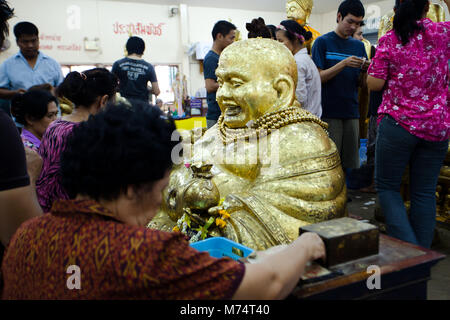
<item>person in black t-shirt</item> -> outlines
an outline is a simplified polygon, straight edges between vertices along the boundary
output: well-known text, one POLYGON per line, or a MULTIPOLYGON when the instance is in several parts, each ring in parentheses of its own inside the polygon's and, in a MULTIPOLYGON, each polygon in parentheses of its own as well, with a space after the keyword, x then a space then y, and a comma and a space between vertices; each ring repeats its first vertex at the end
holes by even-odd
MULTIPOLYGON (((35 176, 37 168, 36 163, 39 159, 36 153, 26 153, 18 131, 13 121, 7 113, 0 109, 0 262, 2 256, 1 252, 2 250, 1 245, 6 246, 10 238, 21 223, 30 218, 41 214, 42 210, 37 202, 34 187, 30 185, 30 176, 35 176)), ((0 0, 0 48, 9 32, 8 21, 13 15, 14 10, 10 7, 6 1, 0 0)))
POLYGON ((132 36, 127 40, 126 48, 128 53, 127 57, 117 61, 113 64, 112 73, 118 77, 120 81, 120 88, 119 88, 121 96, 128 99, 135 99, 147 102, 148 103, 150 98, 150 94, 159 95, 160 91, 155 70, 152 64, 149 63, 142 59, 145 49, 145 42, 141 38, 132 36), (148 81, 152 86, 151 92, 148 88, 148 81))
MULTIPOLYGON (((6 112, 0 109, 0 217, 0 267, 2 262, 3 252, 5 247, 16 230, 23 222, 31 218, 43 213, 37 201, 36 194, 34 188, 30 183, 29 173, 27 171, 27 166, 31 169, 37 159, 32 154, 25 156, 25 151, 17 129, 13 121, 6 112)), ((7 21, 13 16, 13 11, 4 0, 0 0, 0 48, 8 33, 8 25, 7 21)), ((0 293, 3 286, 2 281, 1 268, 0 271, 0 293)))
POLYGON ((37 153, 26 149, 24 146, 14 122, 3 110, 0 110, 0 205, 0 243, 6 246, 10 238, 21 223, 28 219, 42 214, 42 210, 37 201, 34 185, 30 184, 30 176, 35 177, 40 170, 41 160, 37 153))
MULTIPOLYGON (((37 200, 36 193, 34 187, 30 182, 29 175, 35 175, 30 170, 35 167, 34 163, 39 160, 36 153, 29 153, 25 158, 25 150, 17 129, 12 119, 2 110, 0 110, 0 196, 0 265, 1 265, 4 249, 7 245, 10 239, 20 225, 27 220, 42 214, 42 210, 37 200)), ((2 289, 2 276, 0 271, 0 293, 2 289)))

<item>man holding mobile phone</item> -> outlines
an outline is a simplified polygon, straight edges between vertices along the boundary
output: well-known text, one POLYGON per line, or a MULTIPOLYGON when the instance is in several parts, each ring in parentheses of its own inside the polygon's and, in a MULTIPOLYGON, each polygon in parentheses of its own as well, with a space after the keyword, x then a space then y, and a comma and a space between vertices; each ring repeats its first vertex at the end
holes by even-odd
POLYGON ((343 169, 354 169, 359 168, 359 114, 358 87, 364 85, 365 76, 369 63, 363 43, 351 37, 363 22, 365 12, 364 7, 359 0, 346 0, 341 3, 337 15, 337 26, 335 30, 317 38, 312 49, 312 58, 319 70, 322 83, 322 120, 328 123, 330 138, 335 142, 340 154, 343 169))

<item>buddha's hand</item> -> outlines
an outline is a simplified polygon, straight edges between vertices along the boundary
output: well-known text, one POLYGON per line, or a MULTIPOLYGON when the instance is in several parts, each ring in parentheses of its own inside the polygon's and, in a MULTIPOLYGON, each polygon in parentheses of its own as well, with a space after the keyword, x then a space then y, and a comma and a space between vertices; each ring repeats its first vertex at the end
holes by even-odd
POLYGON ((232 195, 228 195, 225 199, 221 205, 213 207, 208 210, 208 213, 212 216, 218 216, 223 215, 224 210, 227 214, 231 215, 233 213, 242 209, 244 209, 244 204, 238 199, 232 195))

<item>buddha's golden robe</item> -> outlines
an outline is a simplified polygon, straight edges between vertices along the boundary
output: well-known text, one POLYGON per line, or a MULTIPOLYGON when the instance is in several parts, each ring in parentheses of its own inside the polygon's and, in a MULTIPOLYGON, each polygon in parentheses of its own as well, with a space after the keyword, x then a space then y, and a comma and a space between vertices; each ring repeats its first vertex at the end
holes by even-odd
MULTIPOLYGON (((360 139, 366 139, 368 131, 368 123, 367 119, 369 108, 369 89, 366 87, 359 87, 358 91, 359 111, 360 115, 359 122, 359 133, 360 139)), ((374 58, 371 55, 371 43, 367 39, 363 39, 362 41, 364 45, 366 52, 368 58, 370 59, 374 58)))
POLYGON ((59 97, 58 100, 61 111, 61 115, 64 116, 71 114, 73 110, 73 103, 68 99, 64 97, 59 97))
MULTIPOLYGON (((197 141, 192 146, 193 156, 188 163, 200 162, 213 164, 211 171, 213 175, 212 180, 219 190, 221 198, 225 198, 223 205, 231 216, 225 228, 216 228, 215 235, 223 236, 254 249, 261 250, 277 245, 289 243, 299 236, 299 226, 344 216, 346 203, 346 191, 344 175, 340 163, 340 159, 335 145, 329 138, 325 130, 316 122, 307 119, 313 116, 300 108, 305 117, 305 121, 285 125, 271 133, 265 141, 256 139, 247 141, 236 151, 237 143, 224 144, 219 133, 220 123, 209 130, 197 141), (267 159, 272 159, 271 165, 267 163, 267 159)), ((170 232, 180 216, 179 208, 182 198, 176 196, 192 178, 191 171, 182 165, 173 170, 168 188, 164 191, 162 209, 148 226, 170 232)))

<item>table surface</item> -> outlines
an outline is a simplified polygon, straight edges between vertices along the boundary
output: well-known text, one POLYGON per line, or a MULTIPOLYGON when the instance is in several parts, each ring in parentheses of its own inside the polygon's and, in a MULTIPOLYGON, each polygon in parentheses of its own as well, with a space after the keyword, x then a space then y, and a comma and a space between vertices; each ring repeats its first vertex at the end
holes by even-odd
POLYGON ((439 261, 445 258, 443 254, 430 250, 381 234, 380 235, 379 254, 356 260, 329 268, 330 271, 334 272, 338 271, 342 274, 330 279, 301 285, 294 289, 291 295, 297 298, 304 298, 318 294, 341 287, 364 281, 365 282, 372 273, 367 273, 367 268, 372 265, 379 266, 382 278, 385 275, 422 265, 429 265, 430 267, 439 261))

